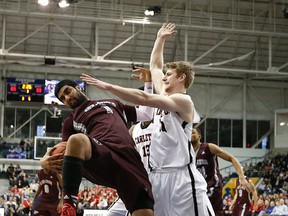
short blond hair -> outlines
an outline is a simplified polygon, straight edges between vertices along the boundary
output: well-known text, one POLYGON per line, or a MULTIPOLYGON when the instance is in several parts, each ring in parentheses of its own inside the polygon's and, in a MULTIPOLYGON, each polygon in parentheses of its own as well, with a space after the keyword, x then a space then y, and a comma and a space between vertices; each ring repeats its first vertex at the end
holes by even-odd
POLYGON ((191 64, 186 61, 178 61, 174 62, 166 63, 165 67, 168 69, 176 69, 177 77, 182 76, 180 75, 185 74, 186 76, 185 82, 184 85, 187 90, 192 84, 193 84, 194 80, 195 73, 191 64))

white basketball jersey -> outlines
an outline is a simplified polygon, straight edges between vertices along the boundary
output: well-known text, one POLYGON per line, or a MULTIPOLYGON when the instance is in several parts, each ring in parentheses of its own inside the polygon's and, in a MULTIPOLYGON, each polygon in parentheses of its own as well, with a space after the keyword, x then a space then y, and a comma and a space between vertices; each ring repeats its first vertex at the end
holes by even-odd
POLYGON ((190 143, 192 130, 192 122, 184 122, 175 112, 171 112, 158 109, 155 109, 154 116, 154 122, 153 120, 154 127, 152 135, 152 140, 150 148, 150 165, 153 169, 174 168, 179 167, 183 167, 188 164, 195 161, 195 154, 190 143))
POLYGON ((153 123, 149 123, 151 124, 147 127, 146 128, 141 125, 141 123, 137 123, 134 127, 132 135, 132 137, 135 143, 137 151, 138 151, 141 157, 142 163, 143 161, 144 166, 148 173, 149 173, 149 159, 150 151, 151 137, 153 130, 153 123))

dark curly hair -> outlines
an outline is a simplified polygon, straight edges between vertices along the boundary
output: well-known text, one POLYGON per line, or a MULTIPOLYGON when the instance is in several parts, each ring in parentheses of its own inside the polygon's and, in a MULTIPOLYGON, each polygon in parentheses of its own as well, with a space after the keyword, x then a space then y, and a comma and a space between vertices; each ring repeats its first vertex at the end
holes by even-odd
POLYGON ((79 85, 74 81, 70 80, 63 80, 61 81, 60 82, 56 84, 54 92, 55 96, 61 101, 59 97, 58 96, 59 91, 62 87, 66 85, 70 86, 74 88, 79 85))

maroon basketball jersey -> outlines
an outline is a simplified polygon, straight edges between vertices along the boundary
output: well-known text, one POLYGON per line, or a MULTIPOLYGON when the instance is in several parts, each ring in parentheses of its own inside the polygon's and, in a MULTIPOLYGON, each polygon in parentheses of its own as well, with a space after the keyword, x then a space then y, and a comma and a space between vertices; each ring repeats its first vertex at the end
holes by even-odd
POLYGON ((91 159, 84 162, 83 176, 88 180, 94 183, 110 187, 116 189, 119 195, 125 204, 126 208, 130 210, 134 207, 136 198, 142 190, 146 190, 153 200, 151 185, 148 178, 148 175, 141 160, 141 158, 135 147, 135 143, 129 133, 127 125, 127 121, 137 121, 136 108, 132 106, 122 104, 119 100, 108 99, 106 100, 90 100, 83 102, 80 106, 73 110, 69 116, 64 120, 62 131, 62 140, 66 141, 72 134, 81 133, 85 134, 90 138, 92 150, 92 155, 91 159), (127 182, 133 183, 133 187, 129 184, 127 182))
POLYGON ((201 143, 197 152, 196 153, 196 166, 200 173, 202 174, 206 181, 208 190, 209 192, 209 188, 214 187, 222 187, 222 177, 220 173, 219 168, 217 156, 211 153, 208 143, 201 143))
MULTIPOLYGON (((245 204, 250 205, 251 199, 251 195, 246 189, 246 187, 240 184, 239 177, 236 181, 236 185, 237 195, 238 193, 236 201, 237 204, 242 203, 247 203, 245 204)), ((246 179, 249 183, 249 180, 246 176, 246 179)))
POLYGON ((50 200, 56 200, 60 199, 61 193, 61 191, 60 186, 58 181, 56 172, 52 171, 51 170, 46 173, 45 174, 44 169, 42 169, 38 172, 39 186, 40 187, 42 192, 41 195, 41 199, 50 200))
POLYGON ((88 135, 96 139, 100 142, 107 143, 119 143, 119 145, 123 143, 128 144, 134 146, 134 142, 129 134, 127 127, 127 121, 136 121, 136 112, 135 107, 122 104, 120 101, 109 99, 105 100, 88 100, 72 111, 69 117, 64 121, 62 131, 62 140, 64 141, 68 140, 69 136, 76 133, 83 133, 88 135))

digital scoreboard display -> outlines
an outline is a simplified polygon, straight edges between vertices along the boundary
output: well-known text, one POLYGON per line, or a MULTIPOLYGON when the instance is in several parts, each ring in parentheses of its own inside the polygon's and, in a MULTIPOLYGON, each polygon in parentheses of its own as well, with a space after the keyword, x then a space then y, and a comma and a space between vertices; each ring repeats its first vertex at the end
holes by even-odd
POLYGON ((45 79, 35 79, 15 78, 6 78, 6 100, 9 101, 30 102, 38 102, 43 103, 44 101, 45 87, 45 79))

